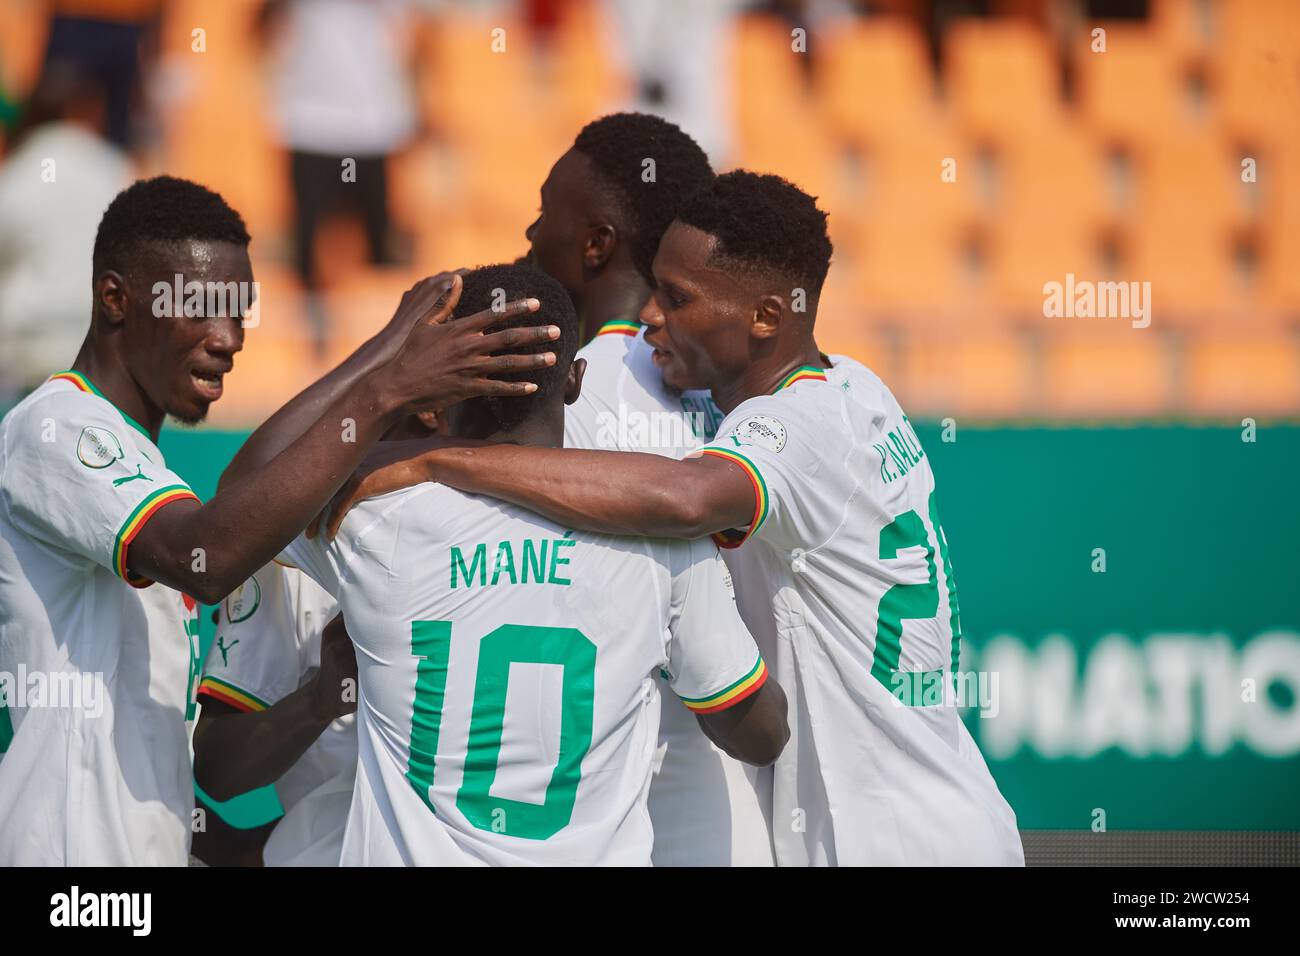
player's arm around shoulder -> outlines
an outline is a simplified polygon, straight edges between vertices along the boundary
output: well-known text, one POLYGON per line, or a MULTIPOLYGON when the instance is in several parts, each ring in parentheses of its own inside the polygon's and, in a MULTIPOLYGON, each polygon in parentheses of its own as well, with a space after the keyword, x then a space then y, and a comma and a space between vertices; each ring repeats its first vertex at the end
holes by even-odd
POLYGON ((363 500, 431 480, 466 492, 494 497, 525 507, 567 527, 600 533, 683 539, 703 537, 717 531, 750 523, 756 511, 756 493, 750 476, 719 457, 705 456, 677 460, 649 453, 540 447, 437 439, 386 444, 405 446, 400 449, 380 448, 353 474, 330 504, 326 534, 332 537, 351 508, 363 500))
POLYGON ((725 752, 736 759, 761 767, 772 763, 778 758, 790 736, 787 720, 787 701, 781 686, 769 674, 767 666, 738 613, 728 571, 713 543, 698 539, 680 547, 688 557, 687 569, 674 577, 669 659, 666 671, 671 686, 688 709, 694 713, 704 734, 725 752))

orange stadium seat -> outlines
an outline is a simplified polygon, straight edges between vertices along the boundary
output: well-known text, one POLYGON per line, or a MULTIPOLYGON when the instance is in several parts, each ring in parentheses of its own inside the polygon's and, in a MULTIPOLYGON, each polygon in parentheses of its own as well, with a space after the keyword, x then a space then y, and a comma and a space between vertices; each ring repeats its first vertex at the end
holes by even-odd
POLYGON ((864 319, 869 303, 864 300, 857 286, 855 273, 837 250, 833 257, 830 271, 820 297, 815 333, 819 347, 827 353, 849 355, 888 379, 895 370, 897 355, 895 330, 874 326, 864 319))
POLYGON ((1249 335, 1222 331, 1208 332, 1198 336, 1189 344, 1185 361, 1185 408, 1192 413, 1238 418, 1247 416, 1300 414, 1300 344, 1293 333, 1280 331, 1265 334, 1253 329, 1249 335))
POLYGON ((1203 132, 1154 141, 1143 158, 1136 207, 1132 210, 1131 233, 1134 240, 1134 275, 1125 278, 1151 280, 1163 319, 1185 323, 1218 315, 1234 301, 1230 228, 1234 214, 1233 191, 1241 172, 1218 138, 1203 132))
POLYGON ((1184 61, 1200 58, 1212 53, 1217 37, 1217 23, 1219 15, 1214 0, 1152 0, 1150 22, 1154 38, 1177 58, 1184 61))
POLYGON ((1144 143, 1164 135, 1171 126, 1179 126, 1192 118, 1178 66, 1170 51, 1157 42, 1150 30, 1140 25, 1101 21, 1090 26, 1106 30, 1106 51, 1092 52, 1088 33, 1081 34, 1078 42, 1085 45, 1075 52, 1079 70, 1079 101, 1083 118, 1090 131, 1106 140, 1130 143, 1144 143))
POLYGON ((793 50, 790 31, 782 21, 767 16, 752 15, 738 17, 732 25, 733 63, 736 90, 738 137, 742 142, 760 144, 784 142, 790 133, 782 122, 805 112, 808 101, 803 89, 804 82, 798 58, 803 55, 793 50))
POLYGON ((332 322, 332 331, 325 365, 333 367, 383 327, 393 315, 406 291, 435 268, 431 265, 423 268, 399 269, 373 269, 359 270, 348 276, 346 281, 328 293, 327 305, 332 322))
POLYGON ((900 397, 911 414, 939 417, 967 414, 984 417, 1009 417, 1023 414, 1033 399, 1029 355, 1022 337, 1011 331, 995 330, 937 332, 908 329, 905 335, 904 368, 899 380, 900 397))
POLYGON ((1028 310, 1037 312, 1043 304, 1042 286, 1049 281, 1063 281, 1067 273, 1096 278, 1102 269, 1098 256, 1098 241, 1108 218, 1104 208, 1100 155, 1094 142, 1073 126, 1058 122, 1039 138, 1008 141, 1002 158, 998 201, 990 213, 993 242, 991 253, 994 292, 1000 305, 1016 312, 1028 310))
POLYGON ((804 80, 802 54, 792 51, 790 30, 783 22, 764 16, 743 16, 734 21, 731 39, 736 131, 731 165, 782 176, 817 198, 838 229, 848 221, 851 204, 839 182, 841 155, 821 121, 816 104, 804 80))
POLYGON ((1300 125, 1295 121, 1300 112, 1300 5, 1291 0, 1222 0, 1215 10, 1219 13, 1220 37, 1214 46, 1219 55, 1215 65, 1217 102, 1226 127, 1235 135, 1261 142, 1293 142, 1300 138, 1300 125))
POLYGON ((534 84, 529 82, 532 62, 529 30, 523 21, 506 9, 485 13, 462 13, 449 11, 439 16, 430 33, 429 68, 422 73, 423 99, 430 107, 435 124, 453 138, 473 131, 493 134, 504 143, 519 124, 533 122, 534 84))
POLYGON ((37 81, 49 26, 49 13, 45 0, 6 0, 0 7, 0 90, 4 90, 11 100, 26 95, 37 81))
POLYGON ((860 165, 849 188, 841 186, 846 208, 835 240, 871 319, 895 317, 903 310, 923 315, 926 321, 940 321, 957 305, 970 305, 970 289, 963 284, 962 253, 964 236, 975 214, 971 143, 949 125, 935 96, 930 65, 922 36, 911 20, 880 17, 837 22, 825 29, 818 66, 817 90, 826 124, 835 139, 851 148, 860 165), (945 182, 940 176, 946 159, 956 161, 956 182, 945 182))
POLYGON ((898 336, 885 331, 865 327, 856 321, 857 316, 851 312, 842 312, 824 304, 818 315, 816 334, 818 345, 826 354, 847 356, 870 368, 890 384, 896 380, 898 360, 896 342, 898 336))
POLYGON ((164 171, 195 180, 218 191, 244 216, 255 239, 282 231, 286 221, 290 192, 284 154, 274 142, 270 126, 268 92, 262 82, 258 52, 251 39, 251 28, 257 5, 246 0, 213 5, 197 0, 176 0, 165 7, 161 37, 162 50, 171 78, 163 147, 164 171), (194 52, 192 30, 204 29, 205 52, 194 52))
POLYGON ((922 35, 911 20, 885 17, 855 18, 831 23, 819 38, 817 91, 827 122, 835 135, 856 142, 875 142, 888 139, 917 124, 934 123, 937 111, 932 71, 922 35))
POLYGON ((1059 93, 1059 73, 1048 36, 1037 26, 1025 20, 972 19, 955 20, 945 35, 945 92, 958 122, 972 135, 998 139, 1034 139, 1044 136, 1043 128, 1058 125, 1062 109, 1059 93))
POLYGON ((974 159, 963 143, 955 137, 923 143, 900 141, 871 157, 866 198, 850 225, 859 232, 858 286, 872 310, 927 309, 936 321, 941 315, 932 311, 970 305, 971 292, 963 268, 963 249, 975 215, 973 199, 974 159), (956 160, 956 182, 945 181, 941 176, 945 159, 956 160))
POLYGON ((813 99, 807 91, 799 53, 793 51, 790 31, 783 22, 763 16, 743 16, 734 21, 732 33, 736 131, 735 165, 784 176, 812 194, 827 195, 833 191, 834 153, 831 142, 821 127, 813 99))
POLYGON ((560 19, 550 64, 559 101, 559 122, 569 133, 570 139, 586 123, 618 107, 627 98, 632 80, 621 66, 617 52, 610 41, 612 26, 608 21, 609 11, 606 5, 584 0, 567 4, 560 19))
POLYGON ((1300 237, 1300 141, 1292 141, 1276 153, 1273 161, 1261 163, 1259 185, 1265 198, 1261 212, 1263 244, 1261 268, 1261 287, 1266 307, 1280 316, 1288 316, 1292 322, 1300 317, 1300 237))
POLYGON ((1152 329, 1133 329, 1122 319, 1058 318, 1044 321, 1052 322, 1044 350, 1041 406, 1034 408, 1034 413, 1066 417, 1109 416, 1134 417, 1166 414, 1175 408, 1171 364, 1161 336, 1152 329))

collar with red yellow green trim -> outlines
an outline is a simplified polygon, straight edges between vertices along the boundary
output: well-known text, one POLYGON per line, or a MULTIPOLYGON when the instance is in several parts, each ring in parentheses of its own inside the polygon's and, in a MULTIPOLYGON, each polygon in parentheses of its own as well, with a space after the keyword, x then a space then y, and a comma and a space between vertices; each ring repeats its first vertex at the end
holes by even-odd
POLYGON ((153 439, 149 432, 140 424, 124 412, 108 399, 100 390, 84 373, 73 370, 65 370, 51 375, 47 382, 57 380, 69 382, 81 391, 94 395, 110 403, 130 426, 134 428, 147 438, 152 443, 153 439))
POLYGON ((632 320, 612 320, 603 324, 597 332, 597 336, 613 334, 632 336, 638 335, 643 325, 639 322, 632 320))
POLYGON ((773 391, 774 394, 801 381, 827 381, 826 370, 820 367, 807 365, 794 370, 781 381, 773 391))

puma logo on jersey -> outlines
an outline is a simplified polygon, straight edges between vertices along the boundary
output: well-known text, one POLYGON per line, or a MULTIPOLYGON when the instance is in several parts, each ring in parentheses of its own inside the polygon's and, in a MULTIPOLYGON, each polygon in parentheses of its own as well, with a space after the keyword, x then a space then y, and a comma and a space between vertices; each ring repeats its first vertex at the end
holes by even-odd
POLYGON ((137 473, 134 475, 128 475, 113 481, 114 488, 123 484, 134 480, 141 479, 152 482, 152 477, 142 475, 142 466, 137 463, 137 473))
POLYGON ((234 646, 240 642, 239 638, 235 640, 228 645, 224 643, 224 637, 217 637, 217 645, 222 657, 222 662, 223 666, 228 666, 228 653, 234 646))

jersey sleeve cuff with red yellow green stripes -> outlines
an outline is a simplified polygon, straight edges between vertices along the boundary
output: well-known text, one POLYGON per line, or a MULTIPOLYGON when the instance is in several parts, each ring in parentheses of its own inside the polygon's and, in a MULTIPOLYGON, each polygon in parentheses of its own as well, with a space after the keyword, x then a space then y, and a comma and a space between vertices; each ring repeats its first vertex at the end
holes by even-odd
POLYGON ((261 698, 228 682, 209 675, 203 677, 196 695, 211 697, 244 712, 254 712, 267 710, 269 705, 261 698))
POLYGON ((748 529, 729 529, 712 534, 712 540, 721 548, 736 548, 757 533, 767 516, 769 508, 769 497, 766 484, 759 470, 749 458, 730 449, 713 446, 707 446, 701 449, 701 453, 726 460, 738 466, 750 480, 755 496, 755 506, 754 515, 748 529))
POLYGON ((190 488, 184 485, 171 485, 156 490, 139 503, 130 513, 124 522, 115 539, 112 556, 112 568, 116 574, 133 587, 143 588, 155 583, 150 579, 130 573, 127 567, 128 550, 131 543, 154 514, 167 504, 184 499, 199 500, 190 488))
POLYGON ((680 698, 689 710, 698 714, 716 713, 736 705, 759 690, 766 681, 768 672, 764 661, 760 656, 751 670, 744 676, 723 690, 707 697, 697 699, 682 697, 680 698))

